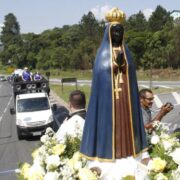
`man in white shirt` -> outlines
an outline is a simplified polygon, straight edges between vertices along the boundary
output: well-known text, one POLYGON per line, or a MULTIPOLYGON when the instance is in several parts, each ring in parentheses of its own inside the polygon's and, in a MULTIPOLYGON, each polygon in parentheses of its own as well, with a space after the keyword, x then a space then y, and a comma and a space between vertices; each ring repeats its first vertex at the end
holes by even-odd
POLYGON ((76 90, 72 92, 71 93, 69 97, 69 106, 70 112, 69 116, 65 119, 63 123, 60 127, 56 133, 56 136, 59 142, 64 142, 66 136, 81 136, 82 134, 83 129, 84 125, 84 121, 86 113, 85 106, 86 104, 85 93, 79 90, 76 90))

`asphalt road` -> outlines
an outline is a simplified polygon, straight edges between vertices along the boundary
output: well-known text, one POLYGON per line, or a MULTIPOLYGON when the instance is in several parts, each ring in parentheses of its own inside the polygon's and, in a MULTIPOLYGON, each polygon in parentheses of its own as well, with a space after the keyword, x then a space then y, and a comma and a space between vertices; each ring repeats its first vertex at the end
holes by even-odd
POLYGON ((16 178, 15 173, 10 171, 18 168, 18 163, 23 162, 28 162, 30 163, 32 161, 31 156, 32 151, 39 143, 39 137, 32 138, 28 138, 24 140, 19 141, 17 137, 15 122, 15 117, 11 115, 10 114, 9 109, 13 102, 12 97, 12 92, 10 84, 7 82, 0 82, 0 180, 15 180, 16 178), (5 172, 8 171, 7 173, 5 172))
MULTIPOLYGON (((15 180, 16 178, 15 170, 18 168, 19 163, 24 162, 32 163, 32 159, 31 154, 34 149, 38 147, 39 147, 40 141, 40 137, 26 137, 22 140, 18 140, 16 129, 15 120, 15 115, 11 115, 9 109, 13 106, 12 89, 10 84, 6 81, 2 82, 0 80, 0 180, 15 180)), ((57 110, 53 113, 56 120, 53 127, 54 131, 57 131, 58 128, 68 114, 68 110, 67 109, 57 97, 54 97, 51 93, 50 95, 50 100, 51 104, 56 104, 58 105, 57 110)))

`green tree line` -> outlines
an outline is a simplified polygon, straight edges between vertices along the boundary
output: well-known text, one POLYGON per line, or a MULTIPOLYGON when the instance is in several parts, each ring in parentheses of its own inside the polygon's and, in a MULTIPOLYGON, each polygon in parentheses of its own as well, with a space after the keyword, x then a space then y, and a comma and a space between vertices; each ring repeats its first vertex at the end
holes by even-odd
MULTIPOLYGON (((23 68, 24 66, 28 66, 33 69, 41 69, 46 70, 50 68, 53 69, 60 69, 64 70, 69 69, 79 69, 81 70, 92 69, 94 60, 102 39, 106 24, 104 21, 98 21, 91 11, 83 16, 78 24, 71 25, 65 25, 61 28, 55 27, 54 29, 45 31, 40 34, 29 33, 25 34, 21 34, 20 29, 20 25, 14 14, 10 13, 5 16, 4 23, 0 37, 1 45, 3 48, 0 52, 0 60, 3 65, 10 65, 19 68, 23 68)), ((125 31, 125 41, 131 52, 137 68, 141 68, 146 69, 152 66, 155 68, 165 68, 170 67, 175 68, 179 68, 180 62, 180 19, 178 18, 174 20, 170 15, 172 15, 166 9, 159 5, 158 6, 147 21, 144 15, 140 10, 137 14, 134 14, 127 18, 124 23, 125 31)))

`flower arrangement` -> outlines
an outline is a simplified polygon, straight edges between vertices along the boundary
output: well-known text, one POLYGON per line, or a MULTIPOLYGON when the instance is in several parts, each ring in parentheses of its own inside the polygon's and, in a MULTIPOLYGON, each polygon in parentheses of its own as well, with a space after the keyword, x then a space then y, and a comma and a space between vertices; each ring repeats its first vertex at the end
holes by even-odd
MULTIPOLYGON (((80 156, 79 149, 82 136, 82 132, 77 125, 78 124, 74 124, 77 130, 70 133, 63 133, 62 137, 59 141, 54 132, 51 128, 47 128, 46 132, 41 138, 41 146, 32 152, 33 161, 32 165, 25 163, 21 164, 20 168, 20 172, 18 174, 18 179, 33 180, 67 180, 77 179, 90 180, 88 179, 95 180, 102 178, 94 171, 90 170, 88 165, 87 160, 80 156)), ((115 178, 116 179, 132 180, 136 177, 142 178, 142 175, 145 179, 162 180, 173 180, 180 179, 180 143, 176 136, 178 134, 169 134, 168 126, 162 123, 155 123, 153 133, 149 137, 149 142, 150 146, 149 151, 151 159, 146 169, 144 170, 133 158, 126 161, 121 160, 112 165, 110 172, 104 172, 107 179, 107 175, 111 179, 115 178), (121 177, 122 173, 119 172, 119 166, 122 170, 122 163, 127 172, 126 174, 124 169, 123 173, 127 175, 121 177), (132 169, 134 173, 125 168, 125 162, 127 163, 129 168, 129 164, 132 164, 132 169)))
POLYGON ((18 174, 18 178, 20 179, 31 180, 57 180, 62 179, 60 180, 73 179, 80 179, 86 180, 90 179, 94 180, 99 178, 98 177, 96 173, 87 168, 86 163, 87 165, 87 160, 81 157, 79 152, 78 151, 80 147, 80 138, 78 133, 78 136, 68 136, 68 134, 65 138, 64 143, 59 143, 54 132, 51 128, 47 128, 46 132, 44 133, 46 134, 41 137, 41 146, 33 151, 32 154, 33 160, 33 164, 31 165, 27 163, 25 163, 21 164, 20 169, 20 173, 18 174))
POLYGON ((154 125, 154 130, 152 134, 149 138, 150 147, 149 150, 150 155, 151 159, 149 163, 148 164, 148 168, 149 172, 148 175, 150 179, 161 180, 173 180, 180 179, 180 155, 179 157, 180 149, 180 144, 179 139, 175 138, 177 134, 169 134, 169 129, 167 125, 163 123, 159 122, 155 122, 154 125))

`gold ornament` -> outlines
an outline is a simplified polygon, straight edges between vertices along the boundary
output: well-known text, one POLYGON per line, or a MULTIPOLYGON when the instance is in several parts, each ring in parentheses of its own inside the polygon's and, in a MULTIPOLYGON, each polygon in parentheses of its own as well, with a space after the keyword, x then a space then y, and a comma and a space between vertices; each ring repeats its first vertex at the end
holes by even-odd
POLYGON ((122 23, 125 18, 125 13, 117 8, 113 8, 108 12, 107 13, 105 16, 106 20, 110 22, 111 23, 115 22, 120 23, 122 23))

